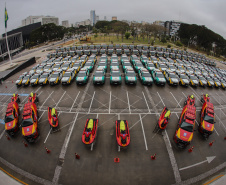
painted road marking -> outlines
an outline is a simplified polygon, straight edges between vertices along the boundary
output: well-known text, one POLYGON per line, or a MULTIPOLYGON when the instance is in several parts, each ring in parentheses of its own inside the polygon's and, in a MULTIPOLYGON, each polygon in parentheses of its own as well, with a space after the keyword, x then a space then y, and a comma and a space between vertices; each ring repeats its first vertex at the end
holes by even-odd
POLYGON ((142 120, 141 115, 142 114, 139 114, 140 120, 141 125, 144 138, 145 146, 146 150, 148 150, 146 138, 145 134, 142 120))
MULTIPOLYGON (((0 95, 11 96, 14 94, 15 94, 17 93, 0 93, 0 95)), ((29 96, 29 94, 18 94, 20 96, 29 96)))
POLYGON ((57 108, 57 107, 64 95, 65 95, 66 91, 65 90, 63 94, 57 103, 55 107, 57 108))
POLYGON ((142 92, 143 96, 147 106, 148 110, 149 114, 150 113, 150 109, 147 102, 146 98, 143 91, 142 92))
POLYGON ((129 113, 131 114, 130 104, 129 100, 128 91, 126 91, 127 93, 127 97, 128 103, 129 113))
POLYGON ((206 157, 206 160, 203 161, 189 166, 182 168, 179 169, 180 171, 191 168, 195 166, 201 165, 202 164, 206 162, 210 163, 211 162, 216 158, 216 156, 212 156, 210 157, 206 157))
POLYGON ((218 176, 213 179, 209 181, 202 185, 207 185, 213 182, 214 181, 215 181, 220 178, 224 176, 225 175, 220 175, 218 176))
POLYGON ((158 95, 164 107, 165 107, 165 105, 161 97, 157 91, 157 93, 158 95))
POLYGON ((95 95, 95 91, 94 91, 90 105, 88 113, 89 115, 93 101, 95 95))
POLYGON ((170 92, 173 97, 177 103, 177 106, 178 104, 181 109, 182 107, 181 106, 173 94, 170 92))
POLYGON ((73 108, 76 101, 80 93, 80 91, 79 91, 71 107, 70 111, 71 113, 72 108, 73 108))
MULTIPOLYGON (((182 181, 181 178, 177 163, 173 152, 171 144, 168 143, 170 143, 167 132, 162 132, 162 137, 163 135, 164 142, 166 146, 167 151, 170 159, 171 165, 173 169, 175 179, 176 183, 180 183, 182 181)), ((149 98, 155 112, 155 114, 157 118, 157 120, 159 116, 158 111, 154 105, 155 105, 153 100, 146 86, 145 89, 148 95, 148 99, 149 98)), ((161 97, 158 92, 157 93, 161 100, 164 106, 165 106, 164 102, 163 102, 161 97)))
POLYGON ((52 91, 49 95, 41 106, 40 108, 41 110, 43 106, 49 98, 53 93, 55 91, 52 91))
POLYGON ((110 94, 109 105, 109 113, 110 115, 111 103, 111 92, 110 90, 110 94))

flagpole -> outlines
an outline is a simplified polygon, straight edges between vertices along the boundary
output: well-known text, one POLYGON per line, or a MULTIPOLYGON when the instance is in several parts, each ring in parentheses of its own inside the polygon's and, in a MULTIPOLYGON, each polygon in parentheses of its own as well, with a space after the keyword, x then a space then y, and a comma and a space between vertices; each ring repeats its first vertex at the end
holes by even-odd
POLYGON ((12 62, 9 49, 7 37, 7 32, 5 27, 5 32, 6 42, 8 53, 10 61, 10 65, 12 65, 12 62))
POLYGON ((6 9, 6 3, 5 1, 5 31, 6 43, 9 57, 10 61, 10 65, 12 65, 12 62, 9 49, 7 35, 7 26, 8 14, 6 12, 7 12, 6 9), (6 17, 6 13, 7 15, 7 20, 6 17))

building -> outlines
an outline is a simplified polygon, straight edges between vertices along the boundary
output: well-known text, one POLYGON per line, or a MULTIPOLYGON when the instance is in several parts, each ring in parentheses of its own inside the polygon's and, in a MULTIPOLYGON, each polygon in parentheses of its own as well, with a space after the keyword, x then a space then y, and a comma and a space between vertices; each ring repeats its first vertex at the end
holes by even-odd
POLYGON ((173 37, 171 36, 176 36, 178 31, 179 31, 180 27, 180 26, 182 22, 178 21, 166 21, 164 25, 167 31, 166 32, 167 35, 173 37))
POLYGON ((157 21, 153 22, 153 24, 165 27, 165 22, 163 21, 157 21))
POLYGON ((90 16, 91 26, 94 26, 96 22, 96 17, 95 10, 91 10, 90 12, 90 16))
MULTIPOLYGON (((13 55, 20 51, 22 49, 23 43, 22 32, 17 32, 19 33, 15 33, 7 36, 8 43, 9 49, 11 54, 9 55, 13 55)), ((0 58, 4 59, 7 55, 8 57, 8 52, 7 48, 6 39, 7 38, 3 37, 0 40, 0 58)))
POLYGON ((41 25, 46 24, 53 23, 57 25, 59 25, 59 18, 52 16, 30 16, 26 18, 27 19, 22 20, 22 26, 26 26, 34 23, 41 22, 41 25))
POLYGON ((104 17, 104 21, 107 21, 107 17, 105 15, 104 17))
POLYGON ((69 26, 69 21, 67 20, 63 21, 62 22, 62 26, 66 27, 67 29, 69 26))
POLYGON ((117 20, 117 16, 112 16, 112 21, 117 20))
MULTIPOLYGON (((26 26, 21 27, 7 32, 7 36, 13 35, 18 33, 22 33, 22 39, 23 45, 27 42, 29 41, 31 32, 36 29, 40 27, 41 27, 41 22, 37 22, 37 23, 30 24, 26 26)), ((2 34, 2 37, 5 37, 5 34, 2 34)))
POLYGON ((96 22, 100 21, 99 20, 99 16, 96 16, 96 22))

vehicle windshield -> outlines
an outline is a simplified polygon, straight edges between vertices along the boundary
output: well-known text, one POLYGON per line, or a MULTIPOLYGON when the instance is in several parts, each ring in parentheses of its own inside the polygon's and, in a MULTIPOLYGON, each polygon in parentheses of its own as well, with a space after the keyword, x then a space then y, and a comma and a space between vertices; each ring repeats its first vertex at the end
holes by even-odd
POLYGON ((44 74, 40 77, 43 78, 49 77, 48 76, 48 74, 44 74))
POLYGON ((80 63, 74 63, 73 67, 79 67, 80 65, 80 63))
POLYGON ((125 57, 121 57, 121 60, 128 60, 128 57, 124 56, 125 57))
POLYGON ((88 64, 88 62, 84 65, 87 66, 92 66, 92 63, 90 61, 88 64))
POLYGON ((198 78, 201 80, 205 80, 205 78, 201 76, 198 78))
POLYGON ((70 77, 71 75, 71 73, 66 73, 65 72, 64 77, 70 77))
POLYGON ((22 76, 20 76, 18 79, 19 80, 20 80, 24 77, 22 76))
POLYGON ((116 57, 111 57, 111 60, 118 60, 118 57, 114 56, 116 57))
POLYGON ((23 80, 28 80, 29 78, 29 76, 25 76, 23 80))
POLYGON ((111 73, 111 76, 114 77, 119 77, 121 75, 120 72, 115 71, 111 73))
POLYGON ((135 73, 133 72, 127 72, 126 76, 127 75, 129 77, 134 77, 135 75, 135 73))
POLYGON ((175 67, 171 65, 171 66, 168 67, 171 69, 177 69, 175 67))
POLYGON ((5 123, 7 123, 13 121, 14 119, 13 115, 8 115, 10 116, 5 117, 5 123))
POLYGON ((106 63, 99 63, 99 66, 106 66, 106 63))
POLYGON ((174 74, 169 74, 169 77, 173 78, 177 78, 178 77, 174 74))
POLYGON ((215 78, 214 79, 215 82, 219 82, 219 80, 215 78))
POLYGON ((196 80, 198 79, 194 76, 190 76, 190 79, 195 80, 196 80))
POLYGON ((61 67, 67 67, 71 64, 68 63, 66 64, 65 64, 61 67))
POLYGON ((158 65, 162 68, 166 68, 167 67, 163 64, 158 65))
POLYGON ((124 66, 131 66, 131 64, 127 62, 128 63, 124 63, 124 66))
POLYGON ((188 123, 184 121, 181 125, 181 128, 189 132, 193 132, 193 125, 188 123))
POLYGON ((42 67, 38 67, 37 70, 42 70, 44 68, 42 67))
POLYGON ((188 79, 187 76, 183 75, 179 76, 183 79, 188 79))
POLYGON ((35 79, 39 77, 39 75, 37 74, 33 76, 32 79, 35 79))
POLYGON ((103 72, 97 71, 95 74, 96 77, 102 77, 103 76, 103 72))
POLYGON ((148 63, 148 67, 154 67, 154 64, 152 63, 148 63))
POLYGON ((163 74, 161 73, 156 73, 156 77, 160 78, 164 78, 163 74))
POLYGON ((114 62, 115 63, 111 63, 111 66, 119 66, 119 64, 114 62))
POLYGON ((143 73, 142 76, 145 77, 151 77, 150 73, 143 73))
POLYGON ((79 72, 77 76, 78 77, 85 77, 86 75, 86 73, 84 72, 79 72))
POLYGON ((28 119, 23 120, 21 124, 23 126, 21 127, 26 127, 32 125, 33 123, 32 119, 30 118, 28 119))
POLYGON ((136 63, 136 66, 141 67, 142 67, 144 66, 140 63, 136 63))
POLYGON ((60 75, 57 73, 53 74, 52 73, 51 78, 56 78, 60 75))
POLYGON ((56 68, 58 68, 62 65, 58 64, 57 64, 53 67, 56 68))
POLYGON ((207 115, 204 117, 204 121, 208 122, 209 123, 214 124, 214 118, 207 115))

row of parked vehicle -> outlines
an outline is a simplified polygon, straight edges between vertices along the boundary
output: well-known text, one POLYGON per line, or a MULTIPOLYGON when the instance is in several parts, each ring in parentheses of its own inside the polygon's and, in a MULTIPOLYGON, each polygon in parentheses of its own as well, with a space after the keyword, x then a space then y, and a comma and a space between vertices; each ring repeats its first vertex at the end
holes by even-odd
POLYGON ((215 62, 207 58, 203 55, 191 52, 187 52, 187 51, 168 48, 142 45, 123 45, 117 44, 115 45, 111 44, 109 45, 104 44, 100 45, 90 45, 74 46, 70 46, 62 48, 57 48, 56 51, 47 55, 48 58, 62 57, 79 55, 78 56, 86 55, 90 56, 92 54, 99 55, 106 54, 110 56, 114 54, 121 56, 122 54, 131 55, 139 55, 139 56, 143 55, 150 56, 163 57, 167 58, 169 57, 173 59, 188 60, 201 63, 205 63, 207 65, 216 66, 215 62))
POLYGON ((19 130, 21 124, 22 134, 26 141, 30 142, 30 143, 34 142, 39 135, 38 122, 38 115, 37 104, 39 100, 35 93, 31 93, 28 98, 28 102, 24 105, 22 116, 22 120, 20 123, 19 117, 20 113, 18 104, 20 103, 20 99, 18 94, 13 94, 11 101, 8 105, 7 108, 4 121, 5 121, 5 126, 6 134, 7 132, 10 136, 14 136, 19 130))
MULTIPOLYGON (((191 96, 188 96, 181 114, 179 120, 177 128, 174 136, 174 140, 177 146, 182 149, 186 147, 186 146, 190 144, 193 138, 193 134, 195 126, 196 115, 195 98, 192 94, 191 96)), ((214 107, 212 103, 210 102, 210 98, 207 93, 201 96, 201 102, 203 103, 202 108, 200 114, 200 123, 198 129, 202 136, 206 139, 208 139, 210 135, 214 132, 215 118, 214 107)))
POLYGON ((64 58, 61 57, 48 59, 39 64, 34 67, 28 72, 26 72, 19 76, 18 80, 16 81, 16 85, 19 86, 29 86, 27 85, 35 86, 39 84, 40 85, 47 85, 45 84, 55 85, 61 83, 65 85, 71 84, 75 79, 77 83, 77 84, 86 83, 87 83, 89 75, 92 71, 97 60, 97 58, 95 55, 91 55, 89 58, 86 54, 81 57, 75 56, 73 58, 69 56, 64 58))

